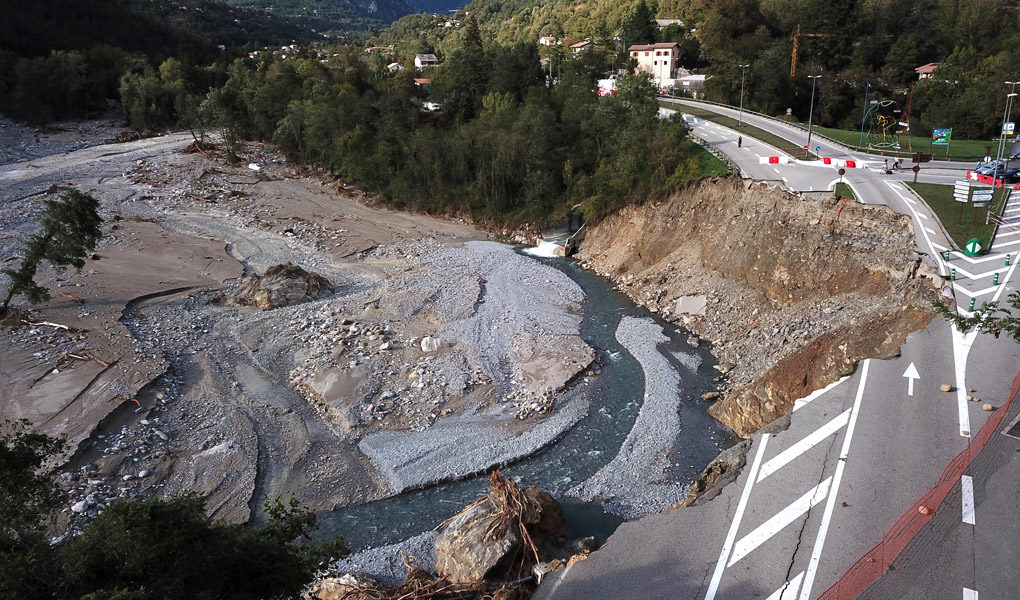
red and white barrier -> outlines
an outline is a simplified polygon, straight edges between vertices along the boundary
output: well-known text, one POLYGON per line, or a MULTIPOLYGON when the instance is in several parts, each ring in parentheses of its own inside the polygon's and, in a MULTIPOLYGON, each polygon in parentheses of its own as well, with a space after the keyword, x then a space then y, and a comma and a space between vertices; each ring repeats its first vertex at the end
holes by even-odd
MULTIPOLYGON (((967 171, 967 178, 973 180, 995 187, 1004 187, 1004 181, 1001 179, 997 179, 990 175, 983 175, 972 171, 967 171)), ((1010 186, 1015 190, 1020 190, 1020 183, 1010 186)))
POLYGON ((766 157, 759 157, 759 164, 789 164, 791 159, 787 156, 768 156, 766 157))

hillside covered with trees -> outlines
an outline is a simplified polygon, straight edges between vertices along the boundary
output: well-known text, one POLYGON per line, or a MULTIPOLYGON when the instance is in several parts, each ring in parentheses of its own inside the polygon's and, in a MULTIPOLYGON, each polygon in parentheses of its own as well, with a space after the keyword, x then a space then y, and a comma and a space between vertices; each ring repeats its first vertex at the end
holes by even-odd
MULTIPOLYGON (((625 65, 624 46, 655 41, 680 41, 683 65, 707 75, 706 96, 711 100, 735 104, 739 101, 741 70, 738 65, 747 64, 744 107, 778 115, 791 107, 795 116, 806 119, 810 97, 810 75, 823 74, 818 84, 814 119, 824 125, 852 129, 859 125, 866 86, 870 83, 869 98, 898 101, 904 110, 910 109, 913 134, 925 134, 933 128, 953 127, 955 137, 984 138, 997 135, 1008 90, 1002 82, 1020 79, 1020 6, 1006 0, 836 0, 626 0, 619 2, 551 0, 476 0, 467 6, 484 33, 501 42, 536 41, 545 34, 563 39, 564 44, 590 38, 603 52, 616 56, 615 66, 625 65), (800 37, 797 76, 790 78, 793 36, 799 25, 801 33, 825 33, 833 37, 800 37), (651 18, 682 20, 684 27, 671 26, 659 31, 642 26, 651 18), (914 69, 931 62, 940 63, 935 76, 920 83, 914 69)), ((441 19, 411 14, 378 36, 379 43, 396 44, 398 52, 445 51, 451 33, 441 19)))
POLYGON ((185 65, 207 65, 232 59, 239 50, 316 39, 314 33, 289 21, 249 10, 234 9, 210 0, 197 0, 183 3, 172 0, 41 0, 30 2, 0 0, 0 9, 5 17, 0 20, 0 113, 16 119, 40 123, 67 118, 80 118, 107 111, 116 106, 121 77, 128 73, 141 73, 172 56, 185 65))

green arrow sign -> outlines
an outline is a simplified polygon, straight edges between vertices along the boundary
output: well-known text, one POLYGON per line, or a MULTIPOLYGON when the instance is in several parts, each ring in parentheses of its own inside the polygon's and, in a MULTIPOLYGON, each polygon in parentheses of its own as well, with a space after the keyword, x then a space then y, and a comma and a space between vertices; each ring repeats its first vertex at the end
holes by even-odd
POLYGON ((972 238, 965 243, 964 249, 964 253, 966 256, 973 257, 979 256, 983 248, 979 238, 972 238))

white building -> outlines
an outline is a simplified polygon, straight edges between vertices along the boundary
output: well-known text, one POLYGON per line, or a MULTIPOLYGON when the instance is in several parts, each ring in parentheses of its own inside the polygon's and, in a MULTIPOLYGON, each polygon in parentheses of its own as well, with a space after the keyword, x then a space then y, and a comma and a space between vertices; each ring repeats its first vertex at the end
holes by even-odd
POLYGON ((555 37, 551 36, 542 36, 539 40, 539 44, 546 46, 558 45, 559 41, 555 37))
POLYGON ((628 50, 631 58, 637 61, 636 72, 648 73, 657 87, 666 87, 673 86, 675 78, 689 74, 684 70, 679 68, 679 44, 674 42, 645 45, 632 45, 628 50))
POLYGON ((415 56, 414 63, 416 68, 420 69, 438 66, 439 62, 437 58, 434 54, 419 54, 415 56))
POLYGON ((590 49, 594 48, 594 43, 589 40, 586 40, 573 44, 570 46, 574 54, 579 54, 590 49))

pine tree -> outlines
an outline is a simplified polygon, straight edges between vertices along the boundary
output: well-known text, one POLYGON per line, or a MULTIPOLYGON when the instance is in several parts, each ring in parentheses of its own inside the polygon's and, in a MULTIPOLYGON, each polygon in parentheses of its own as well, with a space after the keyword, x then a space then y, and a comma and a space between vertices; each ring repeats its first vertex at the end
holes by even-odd
POLYGON ((99 202, 91 195, 67 188, 60 191, 60 200, 46 200, 44 209, 39 218, 41 229, 30 237, 22 249, 22 259, 19 268, 1 270, 11 279, 6 296, 0 309, 0 315, 6 313, 10 302, 15 295, 23 295, 31 303, 43 302, 50 297, 47 289, 35 283, 34 278, 41 261, 45 260, 61 273, 68 265, 80 269, 84 264, 84 259, 95 247, 101 235, 101 219, 98 213, 99 202))

